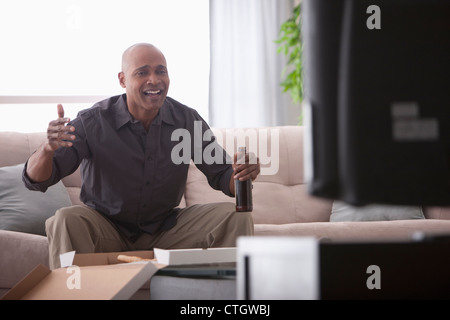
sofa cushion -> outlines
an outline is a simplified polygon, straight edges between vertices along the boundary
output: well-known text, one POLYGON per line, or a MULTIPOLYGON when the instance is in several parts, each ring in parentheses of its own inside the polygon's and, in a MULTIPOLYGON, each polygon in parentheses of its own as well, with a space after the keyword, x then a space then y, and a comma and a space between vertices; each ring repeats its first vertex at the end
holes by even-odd
POLYGON ((360 221, 324 222, 297 223, 283 224, 255 224, 255 236, 312 236, 318 239, 336 241, 360 241, 364 240, 371 241, 410 241, 418 235, 423 234, 430 235, 448 235, 450 232, 450 220, 421 219, 414 219, 410 220, 374 221, 360 221))
POLYGON ((58 208, 71 206, 71 202, 68 194, 62 182, 60 182, 50 188, 44 193, 28 190, 24 185, 22 181, 22 172, 24 164, 17 165, 0 168, 0 229, 6 230, 45 235, 45 220, 54 214, 58 208))
POLYGON ((400 206, 376 204, 356 207, 341 201, 334 201, 332 207, 332 212, 330 218, 330 222, 345 221, 381 221, 400 220, 421 219, 425 219, 421 206, 400 206))
POLYGON ((16 165, 17 164, 24 163, 33 152, 46 140, 47 133, 45 132, 22 133, 16 132, 0 132, 0 167, 16 165))

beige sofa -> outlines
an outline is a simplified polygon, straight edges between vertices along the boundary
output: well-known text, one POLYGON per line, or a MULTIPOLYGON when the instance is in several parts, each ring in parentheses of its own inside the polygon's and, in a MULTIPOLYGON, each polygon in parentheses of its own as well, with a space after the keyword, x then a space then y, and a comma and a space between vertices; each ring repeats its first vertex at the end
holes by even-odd
MULTIPOLYGON (((314 236, 318 238, 325 238, 342 240, 353 239, 376 239, 409 240, 416 230, 428 233, 450 233, 450 208, 423 208, 426 219, 414 220, 330 222, 332 201, 308 196, 303 169, 303 126, 284 126, 282 127, 235 129, 213 129, 219 140, 228 150, 240 143, 236 137, 247 137, 248 141, 259 141, 260 158, 262 162, 262 173, 254 183, 253 194, 254 208, 253 213, 256 235, 273 236, 314 236)), ((48 244, 45 236, 13 231, 0 230, 0 297, 38 264, 48 265, 48 244)), ((24 163, 31 154, 45 140, 45 133, 34 133, 0 132, 0 167, 4 167, 24 163)), ((192 163, 187 182, 185 195, 180 206, 217 201, 235 201, 221 193, 210 188, 201 172, 192 163)), ((78 171, 62 180, 73 204, 78 203, 81 179, 78 171)))

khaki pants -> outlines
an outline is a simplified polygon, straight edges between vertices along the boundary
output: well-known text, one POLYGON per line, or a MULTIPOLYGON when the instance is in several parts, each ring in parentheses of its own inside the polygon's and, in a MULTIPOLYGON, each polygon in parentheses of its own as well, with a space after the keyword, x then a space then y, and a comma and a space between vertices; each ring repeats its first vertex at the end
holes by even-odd
POLYGON ((238 236, 253 235, 253 220, 250 212, 236 212, 234 203, 213 203, 211 204, 196 205, 180 210, 177 217, 177 224, 172 229, 151 235, 146 233, 141 234, 136 241, 132 242, 123 236, 113 224, 96 211, 86 206, 75 206, 63 208, 57 211, 54 216, 46 220, 46 231, 49 242, 49 258, 50 268, 54 269, 60 266, 59 254, 74 250, 78 253, 108 252, 136 250, 151 250, 155 247, 165 249, 188 248, 227 247, 236 247, 236 240, 238 236))

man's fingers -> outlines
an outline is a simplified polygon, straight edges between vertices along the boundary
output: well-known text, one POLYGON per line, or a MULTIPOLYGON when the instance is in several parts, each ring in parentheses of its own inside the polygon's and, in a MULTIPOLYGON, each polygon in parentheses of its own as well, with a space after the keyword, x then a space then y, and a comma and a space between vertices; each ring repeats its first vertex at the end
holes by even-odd
POLYGON ((73 145, 73 143, 67 140, 74 140, 74 139, 67 135, 61 135, 57 132, 53 132, 55 133, 50 133, 47 135, 48 139, 48 143, 55 149, 59 148, 60 147, 69 147, 73 145))
POLYGON ((73 140, 75 139, 75 135, 68 134, 62 131, 56 130, 49 130, 48 129, 47 134, 48 139, 52 139, 67 140, 73 140))
POLYGON ((249 179, 255 180, 260 172, 260 167, 259 158, 252 152, 251 152, 242 157, 242 154, 235 153, 234 156, 233 171, 234 169, 234 179, 242 181, 249 179))
POLYGON ((66 121, 60 121, 57 120, 50 122, 48 128, 47 127, 47 132, 58 132, 56 131, 65 132, 71 132, 75 131, 75 127, 71 126, 67 126, 65 125, 66 121))
POLYGON ((260 171, 259 166, 254 165, 252 166, 242 170, 235 175, 234 178, 234 179, 238 180, 243 181, 250 179, 255 180, 258 175, 260 171))
POLYGON ((58 118, 58 119, 50 121, 48 125, 48 130, 57 130, 70 131, 74 131, 74 127, 72 126, 66 126, 66 124, 71 120, 68 118, 58 118))
POLYGON ((57 149, 61 147, 70 147, 74 144, 71 141, 75 140, 75 135, 69 134, 75 131, 75 127, 67 124, 71 120, 64 117, 64 109, 62 104, 58 104, 57 107, 58 119, 50 121, 47 130, 47 143, 49 150, 55 151, 57 149))
POLYGON ((65 134, 60 131, 52 131, 54 132, 49 131, 47 134, 47 138, 49 146, 54 150, 55 150, 61 147, 70 147, 74 144, 70 141, 76 140, 74 135, 65 134))
POLYGON ((70 133, 75 131, 75 127, 71 126, 66 126, 64 119, 60 119, 50 122, 47 131, 47 138, 49 146, 54 150, 55 150, 61 147, 71 147, 74 143, 70 142, 75 140, 76 136, 70 133))
POLYGON ((58 104, 57 107, 58 118, 64 118, 64 109, 62 105, 63 104, 58 104))

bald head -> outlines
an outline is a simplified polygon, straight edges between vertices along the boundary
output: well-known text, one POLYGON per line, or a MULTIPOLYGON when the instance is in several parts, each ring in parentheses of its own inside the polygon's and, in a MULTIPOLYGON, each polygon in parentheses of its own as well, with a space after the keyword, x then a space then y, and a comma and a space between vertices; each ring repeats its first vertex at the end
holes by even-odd
POLYGON ((127 103, 128 109, 135 119, 140 120, 144 125, 147 129, 151 122, 157 114, 164 103, 167 95, 170 84, 170 80, 167 68, 166 60, 161 51, 152 44, 144 43, 138 43, 125 50, 122 57, 122 70, 118 75, 119 81, 121 86, 126 89, 127 103))
POLYGON ((165 58, 163 54, 157 47, 152 44, 148 43, 138 43, 131 46, 124 51, 122 57, 122 72, 126 72, 128 71, 133 60, 134 60, 140 55, 149 53, 154 54, 160 55, 163 59, 166 65, 166 61, 165 58))

